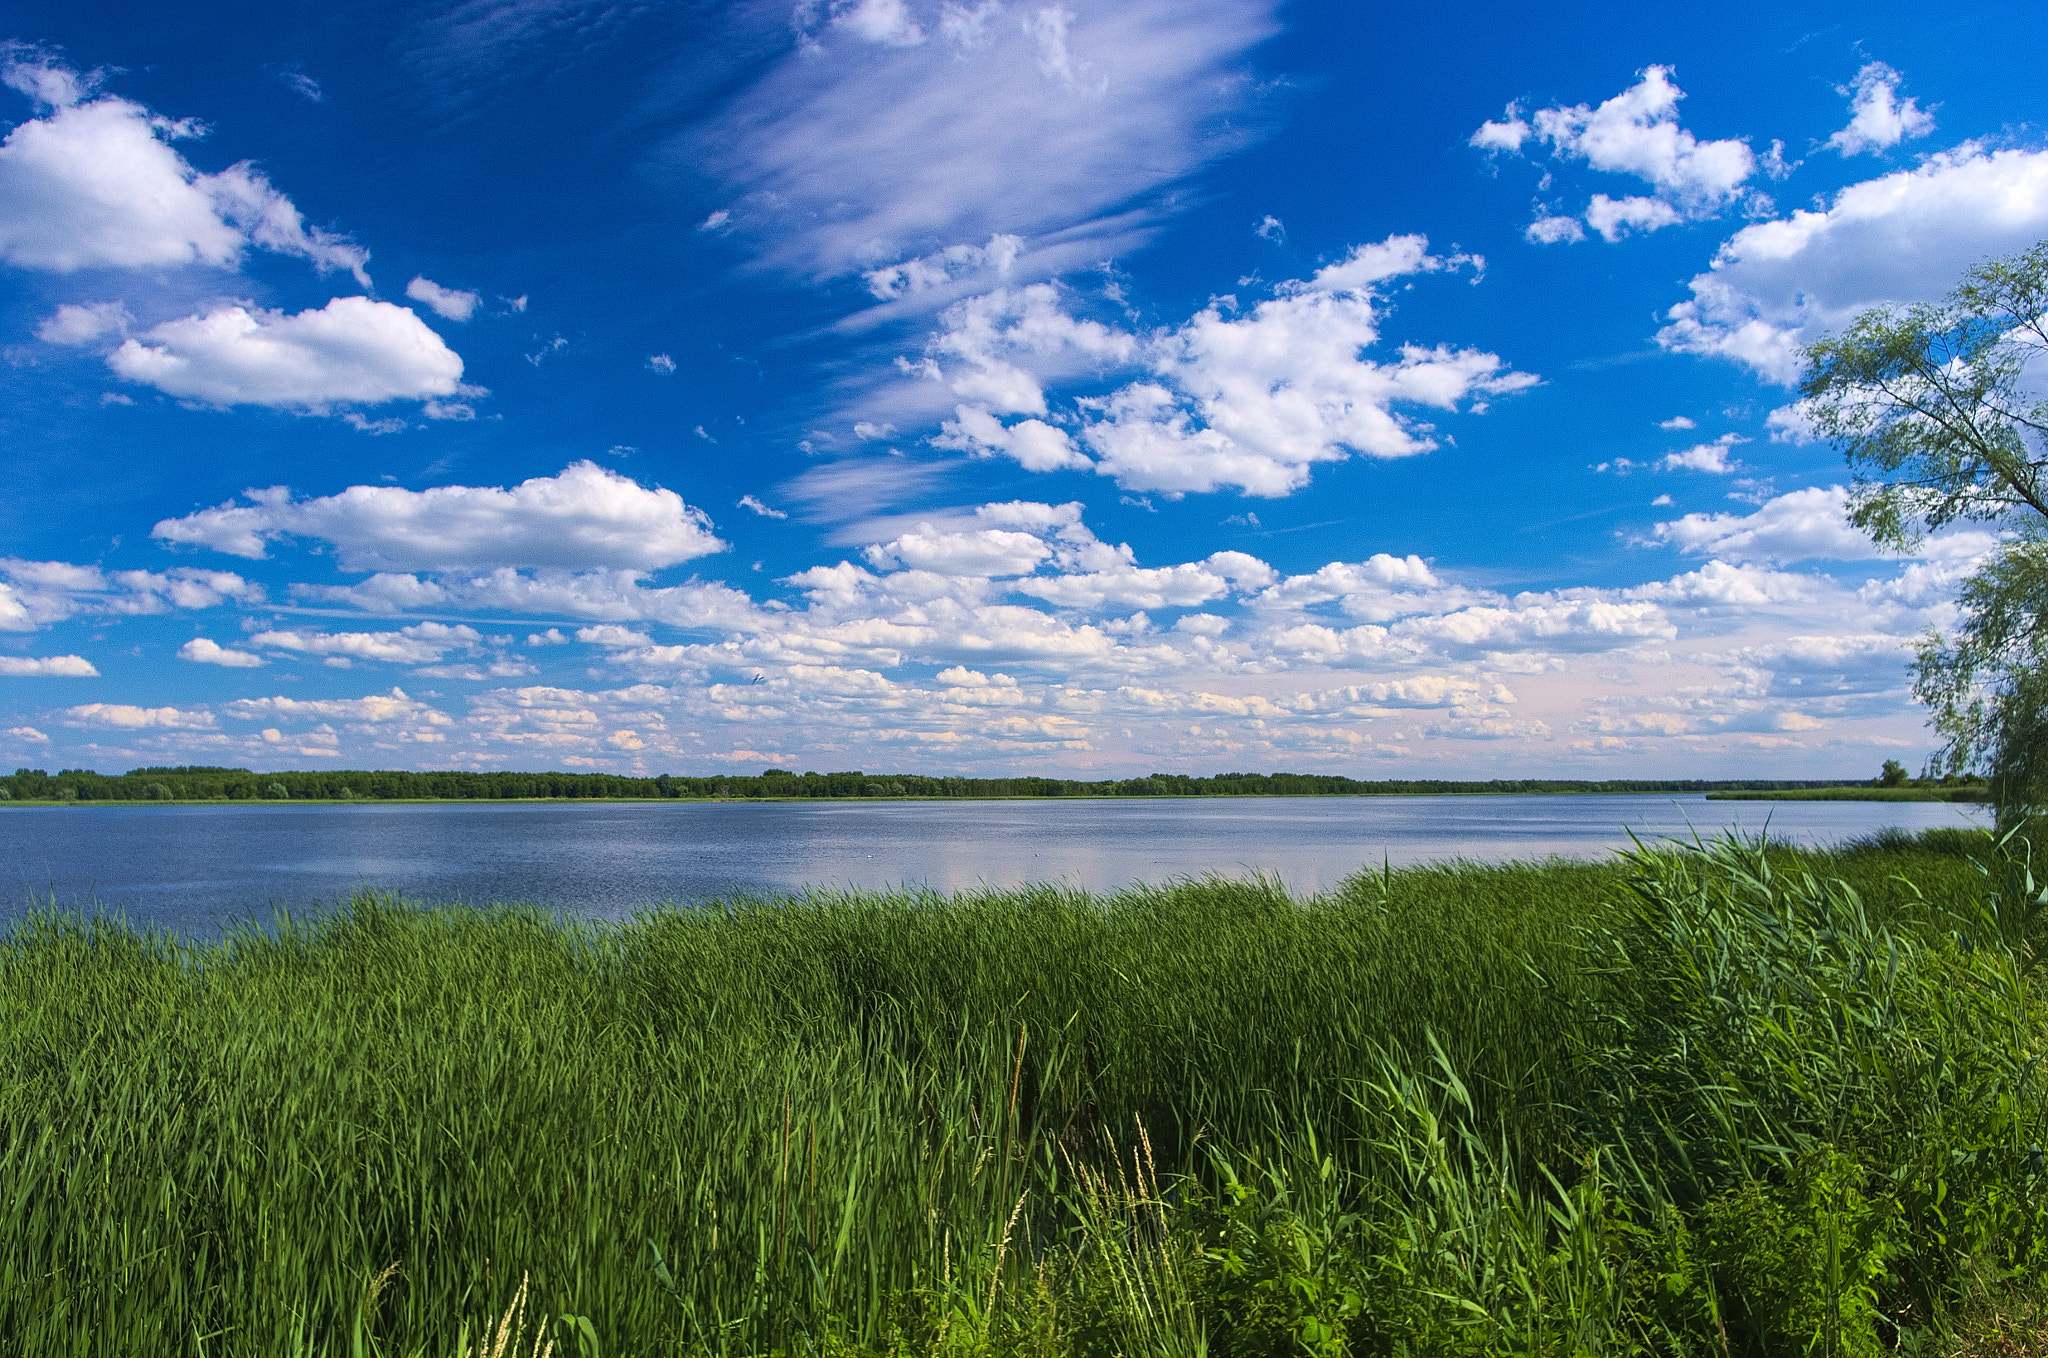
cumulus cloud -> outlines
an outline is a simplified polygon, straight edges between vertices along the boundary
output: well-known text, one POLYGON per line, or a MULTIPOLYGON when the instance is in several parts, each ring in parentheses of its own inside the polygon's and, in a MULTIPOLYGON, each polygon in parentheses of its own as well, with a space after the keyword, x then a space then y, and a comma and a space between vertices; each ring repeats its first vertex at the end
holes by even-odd
POLYGON ((676 160, 710 168, 738 197, 716 224, 750 235, 769 264, 815 276, 867 271, 877 296, 904 296, 932 277, 983 264, 945 253, 949 246, 1010 235, 1047 240, 1047 271, 1109 256, 1138 240, 1159 207, 1120 211, 1243 139, 1226 119, 1247 93, 1237 71, 1245 53, 1276 26, 1269 0, 1144 0, 1077 11, 1051 5, 1025 10, 862 0, 799 8, 800 49, 740 93, 713 124, 672 149, 676 160))
POLYGON ((361 660, 412 665, 437 663, 450 651, 476 652, 482 642, 481 634, 467 625, 450 625, 429 621, 393 631, 373 632, 323 632, 300 630, 270 630, 257 633, 248 639, 251 646, 343 660, 361 660))
POLYGON ((194 264, 233 269, 250 246, 306 258, 321 270, 346 269, 366 288, 368 252, 333 233, 306 225, 298 208, 247 161, 213 174, 200 174, 171 145, 203 134, 199 123, 160 116, 135 102, 111 96, 91 97, 96 79, 78 73, 45 52, 14 46, 0 62, 0 74, 10 86, 29 94, 46 112, 16 125, 0 145, 0 258, 19 267, 66 273, 88 268, 150 268, 194 264))
POLYGON ((28 631, 79 615, 126 616, 159 614, 178 609, 205 609, 229 602, 258 603, 265 598, 262 588, 233 573, 179 567, 164 573, 135 570, 107 572, 98 567, 61 562, 0 558, 0 631, 28 631))
POLYGON ((230 668, 249 668, 260 667, 266 663, 262 657, 251 652, 222 646, 206 637, 194 637, 186 642, 177 652, 178 658, 191 662, 217 665, 230 668))
POLYGON ((1812 559, 1869 560, 1891 555, 1847 521, 1847 490, 1835 486, 1806 488, 1775 497, 1749 515, 1693 513, 1655 526, 1654 539, 1692 555, 1715 555, 1749 562, 1788 562, 1812 559))
POLYGON ((939 329, 927 340, 924 363, 910 367, 919 374, 942 382, 952 393, 985 413, 1042 415, 1047 412, 1044 382, 1130 362, 1140 350, 1137 336, 1101 322, 1072 315, 1065 306, 1066 291, 1057 284, 1036 284, 1020 288, 1000 288, 954 304, 941 313, 939 329))
MULTIPOLYGON (((1595 193, 1583 213, 1583 222, 1611 243, 1629 235, 1714 215, 1747 194, 1746 185, 1758 168, 1758 158, 1744 139, 1701 140, 1678 123, 1678 102, 1685 97, 1668 66, 1649 66, 1631 88, 1597 105, 1556 106, 1539 110, 1525 120, 1515 105, 1502 121, 1483 124, 1468 140, 1473 147, 1491 153, 1517 154, 1531 141, 1547 144, 1558 159, 1582 163, 1597 171, 1630 175, 1651 185, 1654 193, 1617 198, 1595 193)), ((1528 238, 1540 244, 1583 240, 1583 230, 1572 215, 1544 214, 1525 231, 1528 238)))
POLYGON ((1160 381, 1135 383, 1087 407, 1095 413, 1083 436, 1098 458, 1098 470, 1128 489, 1174 494, 1235 486, 1250 495, 1279 496, 1308 483, 1311 465, 1356 453, 1388 459, 1434 449, 1427 426, 1394 413, 1397 404, 1455 411, 1461 404, 1524 389, 1537 379, 1507 370, 1499 356, 1471 349, 1401 347, 1397 361, 1382 363, 1361 357, 1379 338, 1379 308, 1374 286, 1395 278, 1455 267, 1462 261, 1431 255, 1420 236, 1399 236, 1360 248, 1305 281, 1287 284, 1244 316, 1227 316, 1213 305, 1152 344, 1152 369, 1160 381))
POLYGON ((1632 233, 1653 231, 1685 220, 1673 205, 1659 197, 1631 196, 1617 200, 1602 194, 1594 194, 1585 212, 1585 220, 1604 240, 1613 243, 1632 233))
POLYGON ((1577 216, 1547 215, 1535 219, 1524 231, 1524 237, 1532 243, 1543 244, 1577 243, 1585 239, 1585 230, 1577 216))
POLYGON ((415 492, 398 487, 357 485, 329 497, 295 501, 283 486, 245 492, 248 505, 227 504, 156 524, 152 535, 165 542, 205 547, 253 559, 263 559, 272 540, 303 536, 333 544, 345 569, 382 572, 445 571, 495 567, 654 570, 725 549, 706 516, 668 489, 650 489, 585 460, 553 477, 534 477, 511 488, 447 486, 415 492))
POLYGON ((133 319, 120 302, 62 304, 37 327, 37 337, 45 342, 70 346, 92 345, 110 336, 124 334, 133 319))
POLYGON ((1656 469, 1666 471, 1687 470, 1719 475, 1731 474, 1740 464, 1731 462, 1730 455, 1733 448, 1750 441, 1747 437, 1729 432, 1711 441, 1666 454, 1655 463, 1656 469))
POLYGON ((1435 448, 1428 424, 1395 412, 1397 405, 1453 410, 1531 386, 1536 378, 1508 370, 1499 356, 1471 349, 1402 347, 1392 362, 1362 356, 1381 339, 1378 287, 1396 278, 1455 269, 1472 261, 1432 255, 1423 237, 1410 235, 1360 247, 1306 280, 1289 281, 1245 314, 1214 303, 1183 324, 1142 338, 1066 312, 1059 289, 1045 284, 987 294, 948 309, 916 372, 966 398, 933 441, 938 447, 1013 458, 1030 471, 1093 470, 1127 488, 1176 495, 1235 487, 1250 495, 1281 496, 1306 485, 1313 465, 1357 454, 1391 459, 1435 448), (1102 396, 1076 402, 1073 433, 1053 422, 1043 383, 1057 376, 1126 363, 1149 368, 1149 375, 1102 396), (1028 416, 1004 425, 1002 414, 1028 416))
POLYGON ((1691 299, 1672 308, 1657 341, 1670 350, 1731 359, 1772 382, 1791 386, 1803 369, 1799 349, 1869 307, 1931 300, 1944 296, 1964 270, 1991 257, 2015 253, 2048 236, 2048 151, 2009 150, 1992 152, 1968 145, 1930 157, 1923 165, 1845 187, 1827 206, 1744 227, 1719 248, 1708 271, 1690 280, 1691 299))
POLYGON ((1861 68, 1849 87, 1838 91, 1851 99, 1852 116, 1849 125, 1833 134, 1825 144, 1845 156, 1889 149, 1902 141, 1926 135, 1935 129, 1933 114, 1919 108, 1914 98, 1899 98, 1900 74, 1884 62, 1870 62, 1861 68))
POLYGON ((446 288, 422 276, 416 276, 407 285, 406 296, 427 306, 443 318, 458 322, 468 322, 480 301, 478 293, 446 288))
POLYGON ((385 694, 374 694, 355 699, 298 700, 283 696, 236 700, 223 705, 223 713, 239 720, 284 719, 339 721, 371 725, 405 722, 417 722, 431 726, 452 726, 452 718, 427 704, 412 698, 397 686, 385 694))
POLYGON ((645 572, 630 570, 521 570, 505 567, 479 573, 454 572, 433 579, 406 573, 379 573, 353 586, 297 586, 294 592, 305 599, 385 614, 417 610, 499 612, 531 616, 536 613, 604 621, 654 621, 685 628, 753 628, 764 615, 747 595, 722 584, 696 582, 656 588, 644 583, 645 572))
POLYGON ((865 272, 864 279, 872 295, 883 301, 896 301, 913 295, 951 288, 967 277, 996 281, 1007 280, 1024 246, 1023 238, 1012 233, 994 233, 985 245, 955 244, 937 252, 865 272))
POLYGON ((932 439, 934 446, 968 452, 978 456, 1002 455, 1012 458, 1026 470, 1043 472, 1067 469, 1089 469, 1095 464, 1077 447, 1069 433, 1037 418, 1026 418, 1006 426, 984 406, 956 406, 955 418, 942 423, 940 434, 932 439))
POLYGON ((211 712, 198 709, 182 709, 172 706, 149 708, 125 704, 91 703, 64 709, 61 715, 68 725, 131 730, 152 729, 179 730, 202 730, 214 727, 215 720, 211 712))
POLYGON ((987 577, 1016 576, 1030 573, 1051 554, 1051 548, 1032 533, 1000 529, 985 529, 962 532, 912 532, 867 549, 864 556, 878 569, 909 568, 938 574, 987 577))
POLYGON ((156 388, 172 396, 217 407, 251 404, 322 414, 334 406, 449 397, 461 390, 462 360, 408 308, 360 297, 341 297, 323 307, 292 314, 235 303, 164 323, 126 340, 106 358, 109 368, 126 380, 156 388))
POLYGON ((98 677, 99 671, 89 661, 79 655, 66 655, 43 657, 0 656, 0 676, 17 677, 98 677))

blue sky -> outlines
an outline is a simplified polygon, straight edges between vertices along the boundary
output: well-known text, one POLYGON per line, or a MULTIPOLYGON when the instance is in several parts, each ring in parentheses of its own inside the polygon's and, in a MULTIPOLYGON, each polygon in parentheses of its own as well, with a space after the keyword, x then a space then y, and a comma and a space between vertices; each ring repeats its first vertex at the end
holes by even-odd
POLYGON ((2037 63, 2048 21, 2038 6, 1736 5, 1698 11, 1483 6, 1429 13, 1259 0, 831 0, 725 5, 463 0, 461 4, 177 7, 15 3, 0 68, 0 764, 117 770, 144 764, 699 771, 770 767, 1099 773, 1295 769, 1373 776, 1859 776, 1933 748, 1908 688, 1912 641, 1950 620, 1956 584, 1995 539, 1983 528, 1939 534, 1910 559, 1878 553, 1843 523, 1840 455, 1807 437, 1796 404, 1800 347, 1871 305, 1937 298, 1969 264, 2048 239, 2048 161, 2037 63))

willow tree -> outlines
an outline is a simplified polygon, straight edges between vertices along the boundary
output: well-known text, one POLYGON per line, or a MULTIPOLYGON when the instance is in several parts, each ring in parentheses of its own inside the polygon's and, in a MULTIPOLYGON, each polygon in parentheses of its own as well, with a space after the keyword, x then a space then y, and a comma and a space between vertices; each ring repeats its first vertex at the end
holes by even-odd
POLYGON ((1973 268, 1941 303, 1866 311, 1842 333, 1809 346, 1801 395, 1817 433, 1842 447, 1855 474, 1850 519, 1880 544, 1910 551, 1929 533, 1951 524, 1976 521, 1998 532, 2001 541, 1962 584, 1955 628, 1925 637, 1916 655, 1915 696, 1931 708, 1931 723, 1944 740, 1935 765, 1941 772, 1988 772, 2001 805, 2015 809, 2048 807, 2048 313, 2048 240, 2020 255, 1973 268))

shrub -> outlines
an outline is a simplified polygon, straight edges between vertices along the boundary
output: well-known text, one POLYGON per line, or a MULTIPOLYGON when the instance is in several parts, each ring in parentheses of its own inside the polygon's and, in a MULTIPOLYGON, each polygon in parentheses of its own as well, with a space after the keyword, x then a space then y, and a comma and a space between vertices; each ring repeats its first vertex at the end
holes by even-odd
POLYGON ((170 787, 162 782, 152 782, 145 787, 145 798, 152 800, 171 800, 174 795, 170 787))
POLYGON ((289 795, 287 787, 281 783, 274 782, 265 786, 263 790, 263 797, 270 799, 286 799, 289 795))

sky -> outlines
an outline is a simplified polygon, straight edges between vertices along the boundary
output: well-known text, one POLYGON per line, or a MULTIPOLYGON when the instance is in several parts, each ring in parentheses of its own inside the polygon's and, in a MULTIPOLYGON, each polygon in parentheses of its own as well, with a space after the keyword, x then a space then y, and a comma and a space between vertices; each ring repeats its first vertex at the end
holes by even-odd
POLYGON ((1467 6, 1451 11, 1263 0, 548 0, 179 6, 15 0, 0 40, 0 766, 547 769, 680 774, 772 768, 1075 776, 1292 770, 1377 778, 1828 778, 1921 764, 1936 746, 1909 691, 1915 640, 1952 623, 1957 584, 1997 541, 1995 524, 1942 531, 1909 556, 1877 550, 1842 517, 1848 470, 1800 414, 1801 348, 1872 307, 1939 299, 1968 266, 2048 239, 2040 5, 1467 6))

